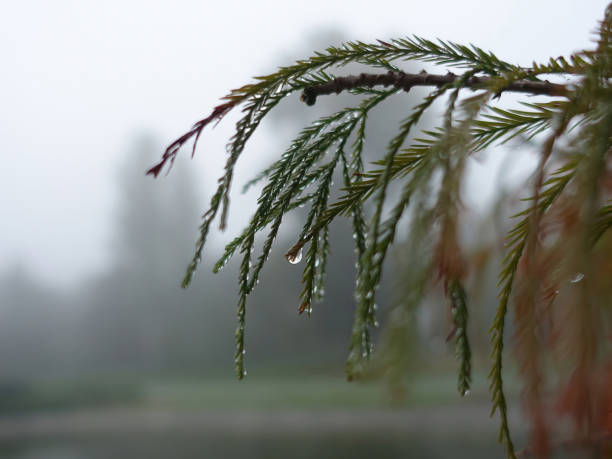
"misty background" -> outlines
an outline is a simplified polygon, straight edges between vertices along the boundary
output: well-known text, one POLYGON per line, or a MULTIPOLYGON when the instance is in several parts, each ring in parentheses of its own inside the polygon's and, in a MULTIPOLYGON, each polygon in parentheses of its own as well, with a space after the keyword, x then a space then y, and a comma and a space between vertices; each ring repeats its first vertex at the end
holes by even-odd
MULTIPOLYGON (((237 117, 232 113, 217 128, 204 132, 194 159, 184 150, 169 174, 154 180, 143 173, 158 160, 167 144, 208 113, 220 97, 254 77, 346 39, 368 41, 412 34, 478 44, 506 60, 525 64, 590 46, 591 33, 607 2, 434 2, 414 4, 391 2, 252 2, 125 2, 27 1, 4 6, 0 21, 0 139, 0 208, 0 457, 169 457, 194 457, 211 447, 221 458, 230 443, 239 457, 255 450, 262 457, 289 450, 301 428, 289 429, 294 421, 261 416, 250 423, 225 414, 229 409, 267 413, 271 407, 295 414, 316 406, 335 415, 360 408, 387 410, 389 398, 383 387, 344 383, 342 373, 352 321, 355 262, 349 226, 341 221, 333 226, 325 301, 316 306, 310 319, 296 315, 302 267, 289 265, 283 256, 303 224, 305 209, 297 209, 285 224, 257 291, 249 299, 247 318, 247 382, 233 381, 237 262, 230 263, 219 275, 210 271, 225 244, 247 223, 258 193, 239 194, 243 184, 277 157, 307 122, 355 102, 349 95, 319 98, 315 107, 305 107, 295 95, 280 105, 251 140, 237 169, 228 231, 211 233, 203 262, 187 291, 179 286, 194 247, 200 219, 223 167, 225 146, 237 117), (147 434, 152 418, 132 413, 213 410, 213 415, 167 423, 168 440, 118 440, 92 428, 99 442, 86 446, 65 411, 119 406, 131 410, 100 419, 103 426, 142 423, 147 434), (39 415, 60 430, 59 440, 43 428, 42 434, 28 424, 16 424, 12 416, 39 415), (255 427, 262 422, 283 435, 266 436, 255 427), (199 441, 182 442, 186 430, 197 432, 199 441)), ((360 432, 363 413, 350 417, 304 416, 302 427, 316 433, 308 439, 303 458, 326 451, 331 458, 346 453, 395 457, 406 453, 407 444, 423 447, 422 457, 434 457, 433 440, 417 439, 412 430, 429 415, 418 406, 447 406, 430 420, 462 418, 466 411, 455 410, 453 354, 437 324, 445 320, 442 312, 424 311, 419 321, 424 372, 414 375, 413 393, 401 407, 418 412, 396 419, 393 411, 378 419, 382 429, 358 441, 330 425, 344 425, 347 431, 360 432), (316 437, 318 421, 336 436, 316 437), (399 421, 406 430, 390 428, 399 421)), ((495 241, 494 189, 528 172, 533 158, 514 146, 492 160, 476 159, 470 166, 471 179, 464 201, 474 223, 465 238, 471 244, 495 241), (506 156, 519 158, 510 169, 506 156)), ((423 92, 399 96, 371 115, 366 148, 371 159, 379 158, 389 137, 423 92)), ((491 271, 471 320, 477 374, 487 372, 487 326, 495 303, 495 273, 491 271)), ((400 278, 401 253, 389 261, 380 298, 383 318, 400 278)), ((478 409, 487 401, 485 376, 475 382, 474 413, 482 431, 495 431, 497 419, 490 422, 478 409)), ((486 457, 495 446, 494 434, 490 434, 465 457, 486 457)), ((408 64, 404 69, 418 71, 425 66, 408 64)))

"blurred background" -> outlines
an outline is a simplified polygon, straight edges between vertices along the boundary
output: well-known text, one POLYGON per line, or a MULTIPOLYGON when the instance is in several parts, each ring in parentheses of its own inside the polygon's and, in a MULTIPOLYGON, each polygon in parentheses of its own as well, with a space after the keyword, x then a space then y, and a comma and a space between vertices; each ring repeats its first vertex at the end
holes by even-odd
MULTIPOLYGON (((297 95, 280 106, 253 137, 237 170, 229 227, 225 233, 213 232, 200 269, 190 289, 180 290, 180 281, 192 253, 200 219, 223 167, 225 142, 231 136, 236 113, 202 137, 194 159, 183 151, 169 175, 154 180, 143 173, 159 159, 166 145, 209 112, 222 95, 258 76, 345 40, 374 41, 413 34, 478 45, 509 61, 525 65, 592 46, 591 35, 607 1, 423 2, 284 2, 26 1, 3 4, 0 20, 0 207, 0 458, 331 457, 491 457, 503 454, 496 442, 497 417, 489 419, 486 375, 488 368, 487 330, 495 307, 495 282, 500 232, 509 222, 494 206, 500 190, 512 195, 513 185, 530 171, 534 159, 520 146, 508 146, 493 158, 475 158, 470 165, 470 183, 463 192, 469 222, 462 235, 473 256, 483 256, 483 276, 473 280, 470 331, 474 353, 474 389, 465 400, 457 395, 453 349, 444 342, 448 331, 444 297, 433 295, 417 316, 409 377, 401 397, 380 382, 346 383, 342 373, 352 321, 355 262, 348 224, 334 225, 325 301, 317 306, 310 319, 297 315, 301 270, 282 257, 304 221, 304 209, 297 209, 286 223, 258 289, 250 300, 247 318, 247 379, 239 383, 233 376, 233 346, 238 263, 230 263, 222 273, 213 276, 210 269, 226 242, 246 224, 258 192, 240 195, 241 186, 278 156, 305 123, 352 103, 350 96, 320 98, 314 108, 299 103, 297 95)), ((366 147, 372 159, 378 158, 398 124, 425 92, 415 91, 389 102, 371 118, 366 147)), ((406 259, 399 247, 387 264, 380 300, 381 321, 400 290, 406 259)), ((525 431, 514 402, 510 414, 520 438, 525 431)), ((509 367, 508 389, 513 401, 520 390, 509 367)), ((420 72, 421 64, 404 68, 420 72)))

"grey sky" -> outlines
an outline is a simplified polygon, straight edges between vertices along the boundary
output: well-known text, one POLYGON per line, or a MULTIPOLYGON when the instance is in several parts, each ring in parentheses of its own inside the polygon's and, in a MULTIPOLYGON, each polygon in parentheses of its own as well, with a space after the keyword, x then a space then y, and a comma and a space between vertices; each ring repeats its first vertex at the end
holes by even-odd
MULTIPOLYGON (((0 15, 0 156, 0 201, 2 212, 0 231, 0 272, 18 259, 51 282, 70 284, 105 266, 115 199, 116 171, 136 132, 151 131, 166 144, 203 115, 231 88, 244 84, 252 76, 273 70, 280 56, 294 56, 294 49, 304 49, 303 39, 321 29, 338 29, 351 38, 367 41, 412 34, 474 43, 496 52, 501 58, 525 64, 591 46, 591 33, 608 2, 599 0, 513 1, 432 1, 427 2, 367 1, 218 1, 35 1, 5 2, 0 15)), ((193 165, 209 184, 215 181, 232 124, 230 119, 210 134, 193 165), (215 157, 216 167, 205 166, 202 157, 215 157)), ((208 199, 210 188, 203 187, 203 202, 208 199)))

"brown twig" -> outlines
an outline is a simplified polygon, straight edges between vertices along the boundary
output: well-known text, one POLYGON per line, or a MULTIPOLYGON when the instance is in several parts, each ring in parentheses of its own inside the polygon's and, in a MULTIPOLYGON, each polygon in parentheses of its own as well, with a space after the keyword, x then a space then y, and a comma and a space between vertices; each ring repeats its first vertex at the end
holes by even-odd
MULTIPOLYGON (((383 86, 393 86, 408 91, 415 86, 441 86, 451 83, 460 77, 450 72, 445 75, 431 74, 424 72, 416 74, 390 71, 383 74, 375 74, 363 73, 356 75, 335 78, 331 81, 306 87, 303 92, 301 99, 308 105, 314 105, 318 96, 338 93, 347 90, 366 87, 383 86)), ((557 96, 566 96, 569 92, 565 85, 557 84, 546 81, 518 80, 503 88, 500 92, 518 92, 536 95, 557 96)), ((485 89, 490 85, 493 78, 474 76, 465 81, 464 87, 474 90, 485 89)))

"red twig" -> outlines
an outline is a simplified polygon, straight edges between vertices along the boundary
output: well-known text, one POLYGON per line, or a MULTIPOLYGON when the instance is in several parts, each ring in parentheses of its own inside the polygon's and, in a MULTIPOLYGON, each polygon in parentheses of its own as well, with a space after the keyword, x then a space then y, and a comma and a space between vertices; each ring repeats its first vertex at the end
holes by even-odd
POLYGON ((204 128, 214 120, 221 120, 238 102, 233 100, 222 104, 215 107, 209 116, 195 123, 192 128, 169 145, 166 149, 162 157, 161 161, 147 171, 145 175, 152 175, 156 178, 163 168, 165 164, 169 161, 171 167, 175 159, 178 152, 191 138, 195 136, 192 149, 192 158, 195 153, 195 151, 199 137, 204 128))

